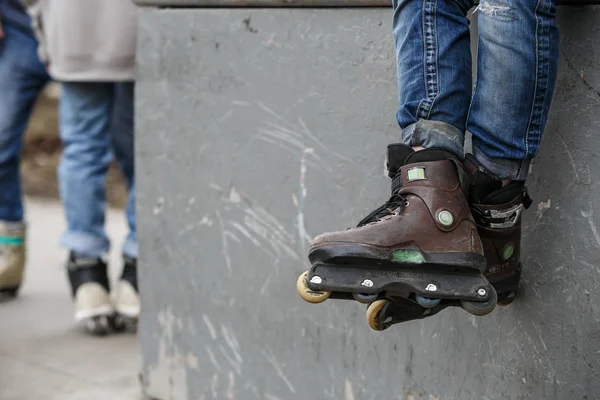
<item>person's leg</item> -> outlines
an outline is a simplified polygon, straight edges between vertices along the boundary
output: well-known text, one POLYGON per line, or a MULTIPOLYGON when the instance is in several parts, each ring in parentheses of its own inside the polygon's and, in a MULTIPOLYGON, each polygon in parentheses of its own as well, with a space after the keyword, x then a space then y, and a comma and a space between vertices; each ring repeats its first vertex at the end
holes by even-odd
POLYGON ((548 115, 556 81, 559 47, 559 38, 554 0, 505 0, 499 3, 488 0, 482 0, 477 8, 479 35, 476 85, 466 128, 473 134, 473 152, 478 161, 500 179, 525 180, 528 174, 531 160, 536 156, 548 115))
POLYGON ((477 80, 467 127, 473 135, 474 156, 468 155, 464 165, 470 180, 470 192, 469 201, 478 226, 488 263, 486 275, 499 293, 500 304, 509 304, 515 296, 521 273, 520 255, 521 217, 523 210, 531 204, 524 182, 529 172, 531 160, 536 156, 549 111, 556 80, 559 48, 559 36, 556 20, 554 0, 505 0, 501 4, 486 0, 482 0, 478 8, 479 36, 478 69, 477 80))
MULTIPOLYGON (((450 305, 461 306, 474 315, 484 315, 492 311, 496 304, 496 293, 482 275, 486 265, 482 244, 467 202, 467 184, 462 166, 465 127, 472 93, 470 35, 467 14, 473 3, 468 0, 405 0, 394 2, 394 32, 396 47, 400 108, 397 113, 397 119, 402 131, 403 144, 388 145, 387 167, 392 183, 392 194, 388 202, 368 215, 353 229, 323 234, 314 239, 309 252, 312 268, 308 275, 299 279, 298 290, 306 301, 314 300, 314 291, 333 291, 340 289, 334 274, 341 274, 340 279, 360 283, 363 278, 370 287, 369 296, 359 295, 364 287, 353 283, 343 287, 343 291, 353 291, 358 301, 369 302, 378 298, 373 290, 386 291, 395 301, 384 300, 373 302, 368 312, 369 325, 376 330, 388 328, 387 315, 399 313, 402 321, 430 316, 450 305), (339 264, 348 262, 364 266, 365 273, 348 279, 339 264), (389 275, 390 268, 403 271, 400 277, 389 275), (304 291, 304 283, 312 292, 304 291), (366 278, 382 275, 376 279, 366 278)), ((392 323, 401 322, 393 318, 392 323)))
POLYGON ((24 213, 23 208, 20 174, 20 156, 23 136, 36 99, 50 78, 37 55, 37 44, 32 32, 23 31, 7 23, 3 24, 4 36, 0 41, 0 294, 15 295, 22 281, 26 257, 24 213))
POLYGON ((122 248, 124 262, 121 276, 115 294, 115 306, 118 314, 123 317, 136 319, 140 314, 140 306, 137 279, 137 254, 138 256, 136 229, 135 200, 134 148, 134 82, 120 82, 115 85, 115 100, 113 111, 111 129, 113 149, 128 188, 128 199, 125 213, 129 228, 129 232, 122 248))
POLYGON ((64 207, 67 221, 67 230, 61 240, 61 245, 70 250, 67 269, 76 308, 75 320, 86 322, 86 326, 92 333, 106 333, 109 328, 109 317, 113 312, 109 297, 110 288, 104 256, 109 251, 109 242, 104 229, 106 204, 105 195, 105 180, 112 157, 109 127, 112 113, 114 94, 114 85, 110 83, 72 82, 63 82, 60 106, 60 118, 61 136, 64 148, 58 172, 60 192, 64 207))
POLYGON ((61 86, 62 90, 60 105, 60 119, 61 137, 64 148, 58 171, 60 193, 64 206, 67 223, 67 230, 61 240, 61 245, 77 254, 93 257, 100 257, 109 251, 109 241, 106 235, 104 226, 106 205, 105 186, 106 177, 112 157, 109 126, 114 94, 114 85, 109 83, 63 82, 61 86))
POLYGON ((388 145, 387 162, 388 174, 393 181, 391 199, 361 221, 356 229, 322 235, 313 241, 309 257, 314 262, 322 262, 331 257, 341 257, 340 251, 350 251, 359 258, 374 258, 369 249, 373 246, 392 250, 382 255, 399 264, 411 264, 416 258, 434 264, 480 268, 485 262, 480 241, 467 205, 465 187, 462 177, 462 162, 465 126, 472 94, 472 83, 469 21, 466 15, 474 2, 470 0, 400 0, 393 2, 393 30, 395 42, 400 106, 396 117, 402 130, 403 144, 388 145))
POLYGON ((115 100, 111 122, 111 126, 112 144, 114 153, 126 182, 128 191, 128 198, 125 213, 129 229, 129 233, 123 245, 123 255, 132 258, 137 258, 137 246, 136 225, 135 206, 134 141, 134 82, 120 82, 115 84, 115 100))
POLYGON ((464 133, 472 91, 472 78, 469 21, 466 14, 473 5, 473 0, 449 0, 445 1, 427 0, 393 0, 393 30, 395 41, 398 87, 400 107, 397 113, 397 120, 402 130, 403 143, 415 147, 438 148, 450 151, 460 158, 463 154, 464 133))

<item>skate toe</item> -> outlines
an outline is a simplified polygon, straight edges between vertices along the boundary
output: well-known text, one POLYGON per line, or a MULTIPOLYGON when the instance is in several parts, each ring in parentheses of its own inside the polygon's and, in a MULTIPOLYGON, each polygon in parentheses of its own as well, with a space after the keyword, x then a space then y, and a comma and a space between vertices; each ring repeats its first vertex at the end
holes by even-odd
POLYGON ((317 247, 333 242, 345 242, 347 239, 347 230, 342 232, 331 232, 323 233, 313 239, 312 243, 312 247, 317 247))
POLYGON ((340 248, 347 244, 347 239, 343 234, 343 232, 331 232, 318 235, 311 244, 309 251, 309 259, 311 262, 322 261, 345 252, 340 248))
POLYGON ((315 237, 312 242, 311 247, 315 248, 326 244, 339 243, 352 243, 356 241, 354 230, 354 227, 344 231, 340 231, 330 232, 324 233, 315 237))
POLYGON ((311 244, 311 247, 316 247, 328 241, 329 233, 325 233, 319 235, 314 238, 311 244))

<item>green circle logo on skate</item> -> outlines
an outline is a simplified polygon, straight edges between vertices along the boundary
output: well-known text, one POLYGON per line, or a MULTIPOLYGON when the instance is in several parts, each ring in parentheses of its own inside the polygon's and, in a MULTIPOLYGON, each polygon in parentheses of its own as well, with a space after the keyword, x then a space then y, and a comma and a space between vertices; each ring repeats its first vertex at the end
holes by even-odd
POLYGON ((421 264, 425 262, 423 255, 418 250, 406 249, 400 249, 402 250, 397 250, 392 253, 390 258, 395 262, 413 264, 421 264))
POLYGON ((510 245, 506 247, 503 252, 503 258, 504 260, 508 260, 514 253, 514 246, 510 245))
POLYGON ((446 226, 450 226, 452 225, 454 221, 453 216, 450 212, 446 210, 443 210, 438 213, 438 220, 442 225, 446 226))

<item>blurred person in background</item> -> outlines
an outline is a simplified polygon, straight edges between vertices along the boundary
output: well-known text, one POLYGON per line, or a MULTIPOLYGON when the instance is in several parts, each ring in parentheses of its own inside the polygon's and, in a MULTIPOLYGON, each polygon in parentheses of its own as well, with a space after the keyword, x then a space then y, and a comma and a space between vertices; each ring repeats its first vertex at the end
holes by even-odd
POLYGON ((24 209, 22 195, 20 168, 22 140, 36 101, 50 79, 45 67, 38 57, 37 50, 38 45, 31 27, 31 21, 25 6, 32 2, 16 0, 0 0, 0 297, 15 297, 23 281, 26 257, 26 225, 24 221, 24 209))
POLYGON ((83 324, 91 334, 104 334, 122 326, 124 321, 136 321, 140 311, 137 283, 137 241, 136 234, 133 130, 134 75, 137 22, 137 9, 131 0, 40 0, 30 10, 39 43, 39 56, 47 64, 49 75, 61 85, 59 113, 60 133, 64 148, 58 172, 59 189, 67 220, 67 230, 62 237, 61 245, 70 251, 66 266, 75 306, 75 320, 83 324), (130 229, 122 247, 123 261, 121 275, 111 300, 106 255, 111 245, 104 229, 106 205, 105 180, 114 154, 130 191, 125 214, 130 229))

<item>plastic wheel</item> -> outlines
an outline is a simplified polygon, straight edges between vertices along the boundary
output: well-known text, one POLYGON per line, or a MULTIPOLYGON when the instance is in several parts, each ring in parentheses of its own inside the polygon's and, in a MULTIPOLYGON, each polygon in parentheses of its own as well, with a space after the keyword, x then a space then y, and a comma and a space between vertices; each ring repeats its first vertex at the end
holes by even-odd
POLYGON ((390 301, 386 299, 380 299, 375 301, 368 306, 366 314, 367 322, 369 326, 372 330, 378 331, 382 331, 386 329, 390 326, 386 324, 385 320, 381 320, 381 314, 390 301))
POLYGON ((104 336, 108 334, 111 329, 110 327, 109 316, 104 315, 100 315, 89 318, 85 321, 85 329, 87 333, 96 336, 104 336))
POLYGON ((418 304, 425 308, 432 308, 440 304, 441 300, 441 299, 428 298, 420 296, 421 295, 416 295, 416 300, 418 304))
POLYGON ((138 324, 138 318, 129 317, 117 313, 113 317, 109 319, 109 321, 112 331, 117 333, 130 332, 137 332, 138 324))
POLYGON ((372 294, 356 293, 352 293, 353 297, 357 302, 365 304, 369 304, 377 300, 379 294, 372 294))
POLYGON ((464 310, 473 315, 478 316, 483 316, 488 314, 492 312, 496 306, 498 299, 497 294, 493 287, 490 287, 490 296, 487 301, 479 302, 473 301, 461 300, 461 305, 464 310))
POLYGON ((307 285, 306 278, 308 274, 308 270, 298 277, 297 282, 297 291, 301 298, 307 302, 315 304, 323 302, 329 298, 332 292, 326 291, 317 291, 310 289, 307 285))
POLYGON ((19 290, 19 286, 15 286, 17 287, 12 287, 4 288, 0 289, 0 298, 12 299, 17 297, 19 290))
POLYGON ((110 326, 113 331, 119 333, 124 332, 127 328, 127 323, 123 317, 119 315, 115 315, 114 317, 109 319, 110 326))

